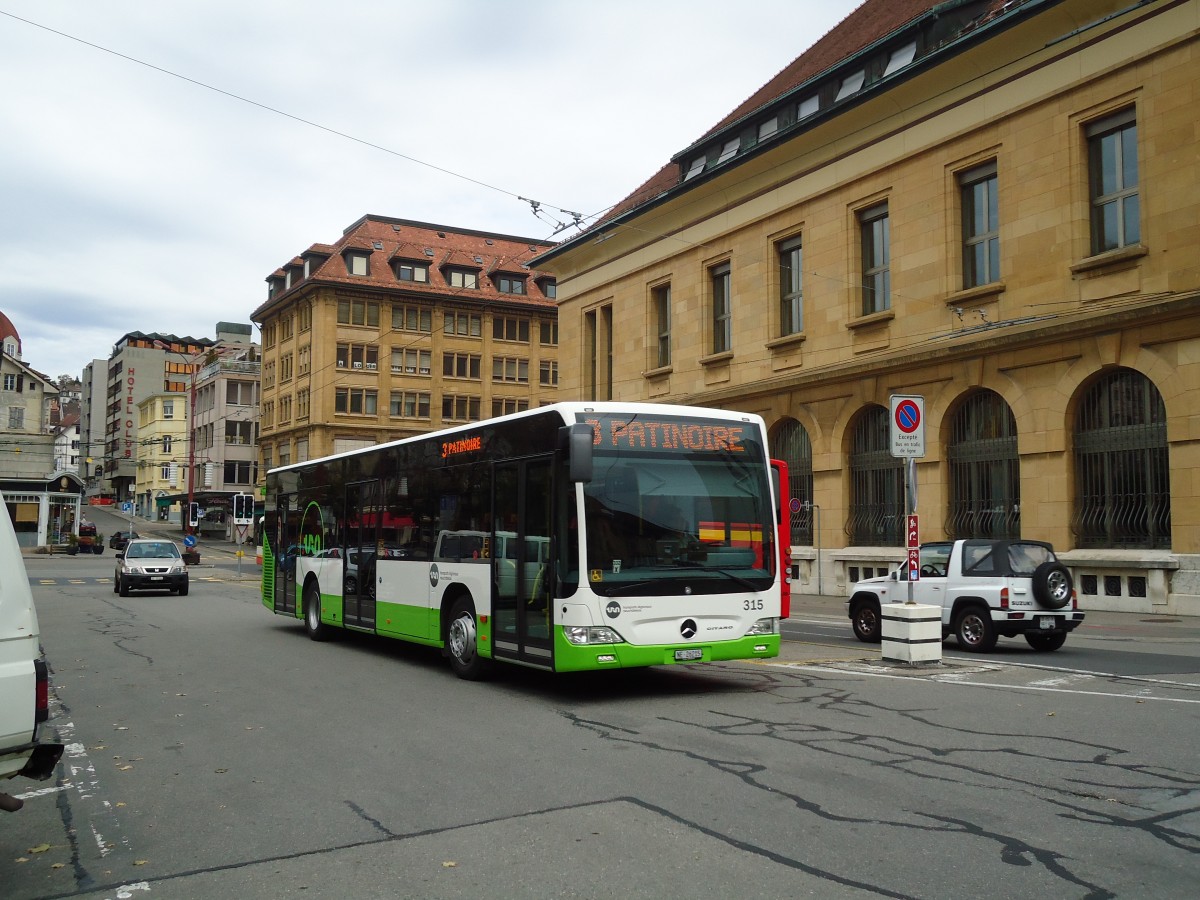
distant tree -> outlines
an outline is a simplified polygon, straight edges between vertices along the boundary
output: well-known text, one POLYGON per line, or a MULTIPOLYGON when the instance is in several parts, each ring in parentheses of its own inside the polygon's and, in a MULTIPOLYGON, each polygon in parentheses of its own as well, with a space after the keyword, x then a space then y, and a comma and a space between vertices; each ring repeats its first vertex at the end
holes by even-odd
POLYGON ((55 381, 56 384, 61 390, 72 386, 77 386, 81 384, 80 379, 76 376, 68 374, 60 374, 55 381))

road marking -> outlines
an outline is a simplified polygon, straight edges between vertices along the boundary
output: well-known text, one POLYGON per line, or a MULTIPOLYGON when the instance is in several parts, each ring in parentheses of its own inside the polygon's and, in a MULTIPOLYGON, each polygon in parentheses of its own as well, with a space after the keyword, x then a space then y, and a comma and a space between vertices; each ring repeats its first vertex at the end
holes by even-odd
MULTIPOLYGON (((1200 704, 1200 699, 1160 697, 1146 694, 1142 691, 1132 694, 1125 694, 1113 692, 1077 690, 1043 686, 995 683, 945 678, 940 672, 928 679, 944 684, 989 687, 1005 689, 1102 697, 1143 701, 1149 700, 1193 704, 1200 704)), ((819 665, 813 666, 805 666, 798 664, 783 663, 779 665, 790 667, 803 667, 808 671, 821 671, 833 674, 856 674, 868 677, 913 680, 913 676, 867 671, 856 668, 827 668, 819 665)), ((1166 685, 1176 684, 1185 687, 1194 688, 1198 685, 1184 683, 1162 682, 1166 685)), ((1131 676, 1108 675, 1108 677, 1125 680, 1131 676)))

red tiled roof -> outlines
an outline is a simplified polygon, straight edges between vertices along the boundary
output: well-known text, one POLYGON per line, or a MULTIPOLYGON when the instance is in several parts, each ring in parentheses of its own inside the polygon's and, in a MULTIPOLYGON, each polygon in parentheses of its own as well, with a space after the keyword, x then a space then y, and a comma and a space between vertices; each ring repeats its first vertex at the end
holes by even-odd
MULTIPOLYGON (((703 142, 730 125, 811 80, 926 14, 938 6, 951 6, 942 0, 866 0, 836 26, 694 142, 692 146, 703 142)), ((615 205, 594 224, 593 228, 657 197, 680 183, 680 171, 676 162, 668 162, 637 189, 615 205)), ((987 0, 987 5, 974 21, 975 26, 992 18, 1007 7, 1019 5, 1026 0, 987 0)))
POLYGON ((315 281, 401 290, 412 295, 427 293, 433 298, 454 294, 464 300, 493 301, 544 308, 555 308, 555 301, 536 296, 501 294, 485 274, 481 274, 478 289, 455 288, 448 284, 440 268, 447 266, 478 270, 485 273, 501 270, 509 272, 528 272, 531 280, 552 275, 527 268, 528 260, 553 248, 555 244, 544 240, 450 228, 433 224, 375 216, 365 216, 345 230, 341 239, 333 244, 314 244, 299 257, 276 270, 269 278, 283 278, 288 267, 295 264, 303 265, 302 256, 316 254, 328 257, 305 280, 295 282, 289 291, 277 293, 254 311, 251 318, 256 321, 286 294, 315 281), (390 264, 395 259, 429 263, 429 283, 398 281, 390 264), (370 254, 367 276, 349 275, 343 253, 348 250, 361 250, 370 254))

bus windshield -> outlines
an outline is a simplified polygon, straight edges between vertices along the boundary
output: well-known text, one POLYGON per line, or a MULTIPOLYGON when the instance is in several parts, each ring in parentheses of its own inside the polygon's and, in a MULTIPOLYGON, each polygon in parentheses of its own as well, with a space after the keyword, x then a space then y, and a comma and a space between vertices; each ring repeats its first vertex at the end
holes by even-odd
MULTIPOLYGON (((592 589, 603 596, 706 594, 766 590, 773 582, 776 566, 770 492, 764 451, 757 441, 739 438, 732 448, 711 441, 674 442, 662 433, 642 434, 637 441, 623 441, 619 430, 612 439, 603 425, 595 448, 593 480, 584 485, 587 579, 592 589)), ((693 436, 706 426, 694 426, 693 436)))

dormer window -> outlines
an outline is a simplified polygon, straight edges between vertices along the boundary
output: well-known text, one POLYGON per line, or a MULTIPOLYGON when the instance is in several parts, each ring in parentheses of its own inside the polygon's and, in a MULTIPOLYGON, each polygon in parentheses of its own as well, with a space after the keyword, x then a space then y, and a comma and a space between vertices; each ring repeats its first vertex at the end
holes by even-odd
POLYGON ((894 50, 890 57, 884 72, 885 77, 907 66, 914 60, 916 51, 916 43, 913 41, 894 50))
POLYGON ((369 276, 369 254, 362 252, 348 252, 344 255, 348 274, 356 276, 369 276))
POLYGON ((706 156, 702 155, 693 160, 690 165, 684 176, 684 181, 688 180, 701 173, 705 166, 706 160, 706 156))
POLYGON ((862 88, 865 80, 865 70, 861 69, 850 74, 843 78, 837 94, 834 100, 839 101, 856 93, 862 88))
POLYGON ((402 260, 393 262, 396 278, 400 281, 423 283, 429 283, 429 264, 402 260))
POLYGON ((551 278, 540 278, 538 283, 544 296, 549 299, 556 299, 556 281, 551 278))
POLYGON ((819 108, 819 99, 817 95, 813 95, 802 100, 799 104, 797 110, 797 121, 804 119, 816 113, 819 108))
POLYGON ((448 268, 444 271, 444 275, 448 284, 452 287, 456 288, 471 289, 478 289, 478 273, 472 270, 448 268))
POLYGON ((285 273, 284 286, 285 291, 291 288, 293 283, 292 276, 292 272, 290 269, 285 273))
POLYGON ((722 163, 736 155, 740 147, 740 139, 735 138, 725 143, 717 160, 716 164, 722 163))
POLYGON ((761 123, 758 128, 758 141, 761 142, 773 137, 778 131, 779 121, 778 116, 774 116, 769 119, 761 123))
POLYGON ((501 293, 507 294, 522 295, 526 294, 526 282, 524 278, 510 275, 499 275, 496 279, 497 290, 501 293))

